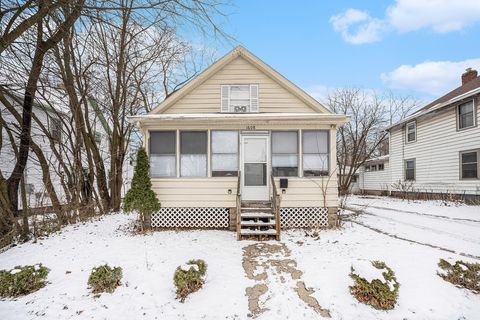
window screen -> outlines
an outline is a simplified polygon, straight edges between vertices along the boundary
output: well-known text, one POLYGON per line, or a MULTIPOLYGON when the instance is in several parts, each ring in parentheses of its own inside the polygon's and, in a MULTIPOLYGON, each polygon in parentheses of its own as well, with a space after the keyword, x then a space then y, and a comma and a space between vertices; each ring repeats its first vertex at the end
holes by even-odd
POLYGON ((460 129, 466 128, 474 126, 474 110, 473 101, 472 101, 465 103, 458 106, 459 128, 460 129))
POLYGON ((329 148, 328 131, 322 130, 317 131, 303 131, 303 141, 302 145, 303 153, 303 172, 304 176, 320 176, 329 174, 329 148))
POLYGON ((461 173, 462 179, 476 178, 480 177, 478 175, 478 154, 477 150, 472 152, 465 152, 461 154, 461 173))
POLYGON ((274 176, 298 176, 298 133, 295 131, 272 131, 272 172, 274 176))
POLYGON ((150 173, 152 177, 172 177, 176 176, 176 131, 151 131, 150 136, 149 152, 150 154, 150 173))
POLYGON ((180 134, 180 175, 183 177, 205 177, 207 174, 207 131, 182 131, 180 134))
POLYGON ((211 164, 212 176, 238 176, 238 131, 211 131, 211 164))
POLYGON ((406 160, 405 163, 405 180, 415 180, 415 160, 411 159, 413 160, 406 160))

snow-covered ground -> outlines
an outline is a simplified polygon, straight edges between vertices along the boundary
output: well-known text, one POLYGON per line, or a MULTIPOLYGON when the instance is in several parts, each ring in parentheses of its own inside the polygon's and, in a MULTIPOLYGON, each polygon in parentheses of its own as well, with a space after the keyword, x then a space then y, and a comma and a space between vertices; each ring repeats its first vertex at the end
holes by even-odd
MULTIPOLYGON (((42 263, 51 269, 47 286, 28 296, 0 301, 0 319, 235 319, 248 319, 249 310, 245 289, 254 285, 256 281, 247 278, 242 261, 245 247, 256 242, 250 241, 236 241, 234 232, 223 231, 157 232, 145 236, 129 234, 127 227, 134 217, 117 213, 92 222, 68 227, 58 233, 36 243, 25 243, 0 254, 0 269, 9 269, 17 265, 42 263), (176 300, 172 278, 176 267, 193 258, 203 258, 208 264, 205 287, 188 297, 183 304, 176 300), (105 263, 123 268, 123 284, 112 294, 102 294, 98 299, 90 293, 87 286, 88 275, 93 267, 105 263)), ((440 202, 405 202, 384 198, 366 198, 354 197, 349 199, 349 206, 368 212, 351 218, 365 225, 346 221, 341 229, 322 231, 319 238, 306 237, 304 230, 282 232, 282 241, 289 250, 288 258, 296 261, 296 270, 303 272, 299 280, 314 291, 312 295, 324 309, 328 309, 333 319, 478 319, 480 314, 480 296, 446 282, 436 275, 439 258, 480 262, 454 253, 392 237, 396 236, 472 255, 480 255, 480 221, 480 208, 457 205, 446 207, 440 202), (349 276, 351 265, 370 260, 383 260, 394 270, 400 283, 399 298, 396 308, 388 312, 378 311, 359 303, 350 295, 348 287, 351 283, 349 276), (367 227, 372 227, 390 235, 379 233, 367 227)), ((322 319, 321 315, 315 312, 292 292, 295 281, 286 281, 269 270, 266 285, 271 289, 259 299, 260 308, 268 308, 257 319, 322 319)))

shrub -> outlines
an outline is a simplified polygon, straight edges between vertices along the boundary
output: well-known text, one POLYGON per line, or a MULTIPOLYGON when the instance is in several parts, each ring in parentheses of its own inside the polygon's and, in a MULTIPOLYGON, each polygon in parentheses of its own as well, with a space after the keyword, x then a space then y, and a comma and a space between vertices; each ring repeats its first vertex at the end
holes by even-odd
MULTIPOLYGON (((366 271, 369 273, 377 272, 377 275, 368 277, 371 279, 366 278, 365 275, 359 274, 352 266, 350 276, 354 281, 354 285, 349 287, 351 294, 360 302, 370 305, 375 309, 388 310, 393 309, 398 297, 399 283, 398 283, 394 273, 384 262, 376 261, 372 261, 371 264, 375 269, 366 271)), ((368 268, 372 269, 369 265, 368 268)))
POLYGON ((480 294, 480 263, 468 263, 460 260, 455 262, 453 265, 444 259, 440 259, 438 265, 441 269, 437 273, 440 277, 449 282, 459 287, 465 288, 470 290, 477 294, 480 294))
POLYGON ((146 151, 142 148, 139 148, 137 155, 137 159, 132 180, 131 187, 125 196, 124 203, 124 210, 127 212, 133 212, 135 211, 139 213, 142 227, 150 227, 150 218, 151 214, 160 210, 160 204, 153 190, 149 173, 150 168, 149 161, 146 151))
POLYGON ((100 293, 105 292, 112 293, 120 284, 122 276, 122 268, 118 267, 112 267, 105 265, 93 268, 88 280, 88 284, 91 288, 93 293, 100 293))
POLYGON ((204 277, 206 273, 207 267, 206 263, 202 260, 199 259, 195 260, 190 260, 184 265, 177 267, 174 276, 174 284, 176 288, 177 298, 182 302, 184 302, 186 297, 190 294, 198 290, 203 286, 204 282, 204 277))
POLYGON ((28 294, 38 290, 46 285, 46 278, 50 270, 40 264, 35 265, 17 266, 11 270, 0 270, 0 297, 15 297, 28 294))

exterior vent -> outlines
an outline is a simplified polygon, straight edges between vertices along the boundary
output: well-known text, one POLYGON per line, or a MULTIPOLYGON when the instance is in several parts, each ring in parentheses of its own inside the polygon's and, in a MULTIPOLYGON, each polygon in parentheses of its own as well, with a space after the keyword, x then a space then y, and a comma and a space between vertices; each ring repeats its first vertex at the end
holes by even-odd
POLYGON ((243 105, 243 106, 238 105, 240 106, 234 106, 234 112, 237 113, 246 113, 247 111, 247 106, 243 105))

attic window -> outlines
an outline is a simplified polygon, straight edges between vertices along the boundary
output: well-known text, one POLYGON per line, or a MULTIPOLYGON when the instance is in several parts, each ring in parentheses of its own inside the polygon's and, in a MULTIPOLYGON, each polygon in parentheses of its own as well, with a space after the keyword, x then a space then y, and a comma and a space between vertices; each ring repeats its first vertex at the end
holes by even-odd
POLYGON ((250 84, 248 85, 221 85, 221 112, 236 113, 243 113, 258 112, 259 108, 258 97, 258 84, 250 84))

